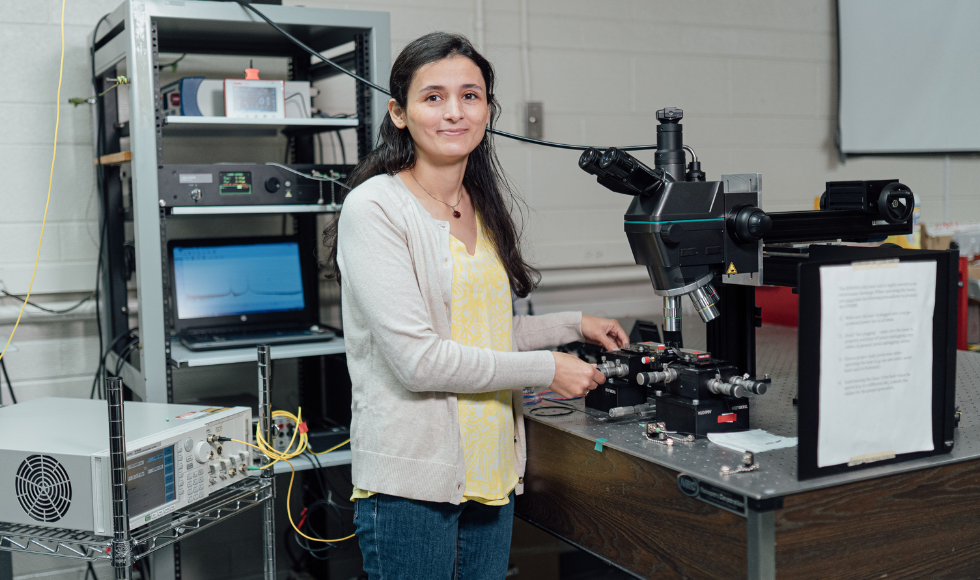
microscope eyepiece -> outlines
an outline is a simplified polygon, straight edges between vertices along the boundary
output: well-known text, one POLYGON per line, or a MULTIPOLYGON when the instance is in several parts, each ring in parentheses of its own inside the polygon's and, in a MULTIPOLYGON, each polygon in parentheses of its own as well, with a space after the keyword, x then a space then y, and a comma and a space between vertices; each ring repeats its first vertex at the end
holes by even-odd
POLYGON ((594 175, 598 175, 600 171, 599 162, 602 155, 601 151, 595 148, 589 148, 582 153, 579 160, 579 166, 588 173, 594 175))
POLYGON ((598 170, 595 170, 594 158, 588 149, 580 159, 580 166, 588 172, 600 176, 600 183, 616 191, 633 195, 647 194, 659 190, 665 180, 666 176, 661 172, 649 168, 627 152, 611 148, 601 153, 598 163, 598 170), (617 187, 612 187, 612 182, 619 182, 617 187))
POLYGON ((617 177, 622 178, 628 176, 629 172, 632 168, 629 162, 630 155, 622 153, 615 148, 611 148, 602 153, 599 163, 600 168, 614 173, 617 177))

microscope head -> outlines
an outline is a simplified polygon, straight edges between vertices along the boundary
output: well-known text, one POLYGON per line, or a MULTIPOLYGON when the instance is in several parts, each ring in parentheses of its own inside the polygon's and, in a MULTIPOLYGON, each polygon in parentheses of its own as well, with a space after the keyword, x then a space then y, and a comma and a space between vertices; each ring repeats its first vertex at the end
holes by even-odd
POLYGON ((681 140, 681 109, 667 108, 656 113, 665 131, 658 130, 657 167, 652 169, 625 151, 614 148, 603 151, 593 148, 586 150, 579 159, 580 168, 597 177, 598 183, 611 190, 635 197, 625 217, 625 229, 637 264, 647 267, 655 292, 664 297, 668 330, 675 330, 673 320, 679 325, 680 297, 686 294, 690 296, 703 320, 707 322, 718 317, 717 296, 711 282, 723 262, 724 202, 720 182, 684 181, 684 152, 681 140))

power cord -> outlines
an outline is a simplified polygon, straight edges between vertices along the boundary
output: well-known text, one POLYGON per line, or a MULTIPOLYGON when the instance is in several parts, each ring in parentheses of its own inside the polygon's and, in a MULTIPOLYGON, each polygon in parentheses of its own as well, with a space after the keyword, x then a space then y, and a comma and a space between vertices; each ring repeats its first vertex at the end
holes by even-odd
MULTIPOLYGON (((104 347, 100 300, 101 271, 104 263, 104 246, 107 235, 108 220, 107 215, 107 194, 105 186, 105 166, 101 164, 101 159, 105 149, 104 102, 100 96, 96 101, 95 115, 97 123, 96 140, 96 158, 100 160, 95 170, 102 224, 99 234, 97 267, 94 288, 96 323, 99 347, 99 352, 103 357, 98 365, 90 399, 94 395, 99 381, 101 371, 104 367, 104 355, 102 355, 104 347)), ((103 23, 107 23, 110 13, 106 13, 98 22, 93 32, 90 50, 90 71, 93 90, 98 88, 98 78, 96 73, 95 60, 96 43, 98 30, 103 23)))
POLYGON ((98 580, 98 579, 93 566, 93 564, 90 560, 87 564, 86 571, 83 580, 87 580, 90 576, 94 580, 98 580))
POLYGON ((175 73, 177 70, 178 63, 182 61, 187 55, 187 53, 183 53, 180 57, 173 61, 169 63, 159 64, 157 65, 158 71, 168 67, 171 68, 171 73, 175 73))
POLYGON ((529 414, 539 417, 557 417, 570 415, 575 412, 582 413, 588 415, 586 411, 560 401, 573 400, 571 399, 553 399, 541 397, 540 398, 543 405, 539 407, 534 407, 528 410, 529 414))
MULTIPOLYGON (((342 136, 340 130, 329 132, 333 151, 333 155, 334 163, 337 164, 337 142, 339 145, 342 165, 347 165, 347 159, 342 136)), ((325 115, 319 111, 315 111, 311 114, 320 118, 351 118, 356 116, 347 114, 341 114, 330 116, 325 115)), ((320 145, 321 153, 321 163, 323 163, 323 148, 321 134, 317 132, 317 137, 320 145)))
POLYGON ((340 153, 341 151, 342 163, 343 165, 347 165, 347 161, 345 148, 343 138, 340 132, 338 131, 333 133, 332 131, 331 136, 336 138, 339 145, 340 153))
MULTIPOLYGON (((86 98, 74 97, 68 99, 69 103, 76 107, 83 104, 96 104, 97 100, 109 92, 122 85, 130 84, 130 80, 124 76, 118 76, 112 79, 115 82, 111 86, 99 93, 95 96, 86 98)), ((171 63, 175 65, 177 63, 171 63)))
POLYGON ((545 406, 541 407, 536 407, 529 410, 529 414, 540 417, 557 417, 571 415, 575 409, 567 408, 569 409, 556 409, 550 406, 545 406), (546 413, 541 411, 550 411, 546 413))
POLYGON ((346 189, 352 189, 341 181, 317 172, 314 174, 308 174, 294 169, 286 165, 271 162, 267 162, 266 165, 274 166, 311 180, 318 181, 332 182, 346 189))
MULTIPOLYGON (((315 511, 320 509, 331 508, 341 523, 346 532, 346 523, 342 514, 335 503, 329 498, 316 500, 313 504, 303 509, 300 515, 300 521, 298 526, 301 530, 315 511)), ((327 543, 319 547, 313 547, 306 539, 301 537, 294 530, 294 537, 298 545, 319 560, 327 558, 319 558, 317 554, 337 547, 332 543, 327 543)), ((325 540, 311 525, 308 528, 313 536, 320 540, 325 540)))
POLYGON ((0 289, 0 294, 19 301, 39 310, 46 313, 53 314, 64 314, 72 312, 80 307, 95 296, 94 292, 90 294, 70 307, 62 310, 56 310, 50 309, 33 302, 31 302, 20 296, 11 293, 4 289, 0 289))
POLYGON ((95 398, 97 394, 99 399, 103 398, 100 386, 102 383, 101 378, 109 352, 111 352, 119 342, 128 337, 132 336, 138 331, 138 327, 128 330, 112 339, 107 349, 100 355, 100 361, 95 374, 90 394, 90 399, 95 398))
POLYGON ((305 99, 303 99, 303 94, 298 92, 290 95, 285 98, 284 101, 288 101, 295 97, 300 97, 299 103, 300 103, 302 110, 307 117, 310 117, 308 106, 305 99))
POLYGON ((119 376, 120 373, 128 358, 134 351, 140 349, 141 345, 139 337, 136 337, 129 343, 127 345, 119 356, 116 366, 114 370, 114 375, 119 376))
POLYGON ((0 368, 2 371, 3 377, 6 382, 7 386, 11 399, 12 404, 17 404, 18 402, 15 395, 4 360, 0 358, 0 368))
MULTIPOLYGON (((350 71, 314 50, 286 31, 249 3, 244 0, 235 0, 239 5, 257 15, 275 29, 304 51, 317 58, 341 72, 385 95, 392 96, 388 90, 350 71)), ((500 136, 524 142, 556 148, 575 150, 587 150, 594 146, 574 145, 547 141, 525 137, 492 128, 491 132, 500 136)), ((620 151, 656 150, 656 145, 635 145, 631 146, 617 147, 620 151)), ((609 149, 607 147, 594 147, 601 150, 609 149)))

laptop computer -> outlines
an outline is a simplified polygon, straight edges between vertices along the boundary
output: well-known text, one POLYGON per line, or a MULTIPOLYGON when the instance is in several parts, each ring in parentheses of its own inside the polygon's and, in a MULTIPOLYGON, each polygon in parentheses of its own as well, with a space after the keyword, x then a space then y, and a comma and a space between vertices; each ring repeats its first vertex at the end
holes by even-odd
POLYGON ((296 236, 195 240, 174 240, 167 243, 171 278, 170 295, 175 334, 184 346, 195 351, 252 346, 262 343, 279 344, 331 340, 336 334, 318 325, 319 310, 315 259, 311 248, 305 251, 296 236))

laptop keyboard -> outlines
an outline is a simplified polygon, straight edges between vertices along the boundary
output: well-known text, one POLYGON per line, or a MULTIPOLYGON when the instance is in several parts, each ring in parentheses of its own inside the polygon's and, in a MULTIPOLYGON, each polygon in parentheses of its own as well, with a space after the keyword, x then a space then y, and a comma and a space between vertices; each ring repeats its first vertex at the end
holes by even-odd
POLYGON ((254 340, 261 341, 262 339, 283 337, 286 336, 297 336, 318 334, 308 330, 279 331, 269 332, 208 332, 186 333, 189 338, 195 340, 229 341, 232 340, 254 340))
POLYGON ((205 350, 225 348, 234 348, 263 343, 278 344, 324 341, 333 339, 337 334, 327 329, 312 330, 308 328, 303 329, 270 331, 233 332, 203 332, 199 331, 195 333, 186 332, 179 335, 181 342, 187 347, 193 350, 205 350))

